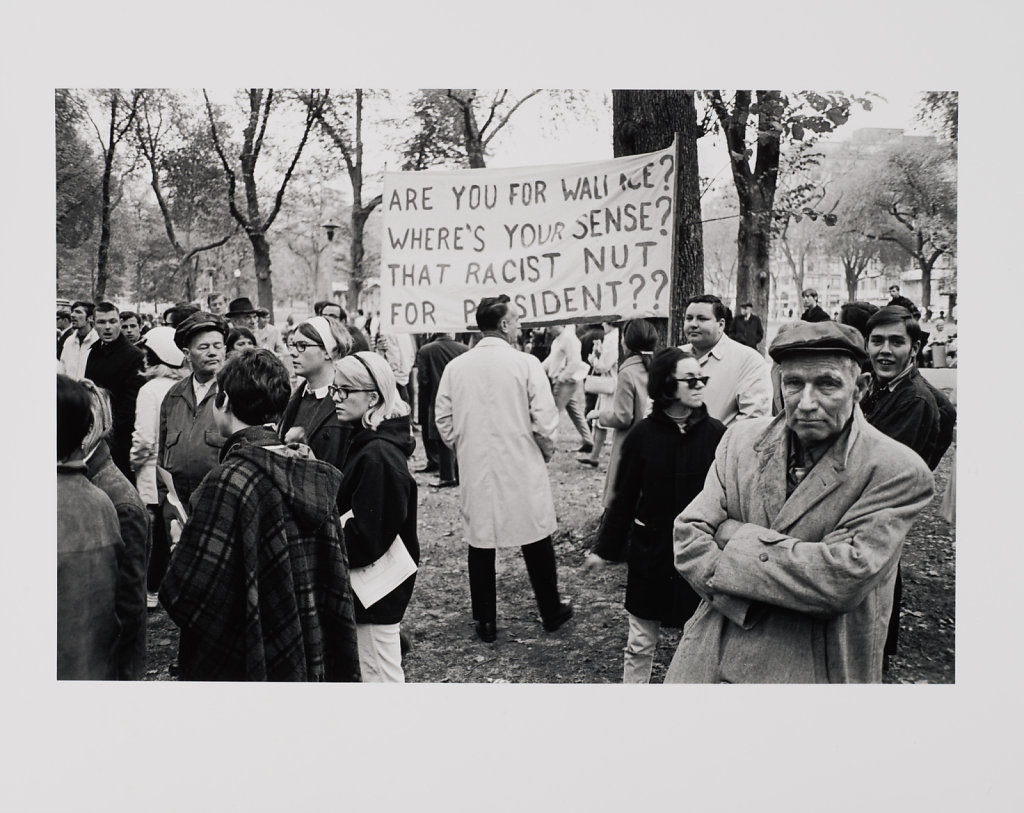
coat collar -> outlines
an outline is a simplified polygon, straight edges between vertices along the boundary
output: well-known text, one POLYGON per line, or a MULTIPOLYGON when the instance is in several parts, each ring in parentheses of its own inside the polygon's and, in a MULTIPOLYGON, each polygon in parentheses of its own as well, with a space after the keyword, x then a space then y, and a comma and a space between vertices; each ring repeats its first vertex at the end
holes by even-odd
POLYGON ((774 419, 753 446, 758 460, 759 478, 763 501, 772 529, 783 532, 793 526, 814 506, 839 486, 848 463, 851 451, 862 433, 865 420, 859 406, 855 405, 853 415, 848 426, 787 499, 786 492, 786 473, 788 460, 789 440, 784 411, 774 419))

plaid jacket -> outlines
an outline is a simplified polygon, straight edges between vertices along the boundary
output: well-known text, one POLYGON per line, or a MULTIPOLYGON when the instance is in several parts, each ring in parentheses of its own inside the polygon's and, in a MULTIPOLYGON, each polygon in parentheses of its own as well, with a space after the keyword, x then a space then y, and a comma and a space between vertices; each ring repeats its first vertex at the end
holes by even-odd
POLYGON ((182 678, 193 680, 353 681, 360 680, 353 606, 346 554, 335 500, 342 476, 333 466, 314 459, 307 446, 284 446, 270 429, 252 426, 226 440, 221 464, 212 470, 193 495, 192 512, 172 556, 160 593, 161 602, 181 629, 179 657, 182 678))

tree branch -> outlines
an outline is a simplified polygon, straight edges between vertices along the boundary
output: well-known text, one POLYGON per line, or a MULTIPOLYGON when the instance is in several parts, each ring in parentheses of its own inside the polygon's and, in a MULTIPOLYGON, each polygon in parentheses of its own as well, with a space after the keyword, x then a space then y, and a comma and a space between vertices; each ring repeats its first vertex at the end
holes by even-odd
POLYGON ((212 138, 215 149, 220 159, 228 181, 228 195, 229 211, 243 229, 248 229, 248 223, 236 206, 235 200, 236 186, 236 176, 229 164, 221 145, 216 126, 211 104, 205 89, 202 90, 210 124, 212 138))
POLYGON ((274 207, 264 222, 262 229, 264 233, 269 229, 281 208, 284 192, 301 155, 308 138, 309 133, 316 118, 312 102, 307 107, 306 121, 302 137, 294 156, 286 172, 285 176, 275 197, 274 207))
MULTIPOLYGON (((535 89, 521 99, 507 111, 507 112, 495 126, 492 132, 482 140, 483 147, 487 147, 496 134, 505 126, 512 115, 529 99, 541 92, 540 89, 535 89)), ((487 124, 479 130, 482 133, 486 130, 487 124)), ((490 123, 490 118, 487 122, 490 123)))

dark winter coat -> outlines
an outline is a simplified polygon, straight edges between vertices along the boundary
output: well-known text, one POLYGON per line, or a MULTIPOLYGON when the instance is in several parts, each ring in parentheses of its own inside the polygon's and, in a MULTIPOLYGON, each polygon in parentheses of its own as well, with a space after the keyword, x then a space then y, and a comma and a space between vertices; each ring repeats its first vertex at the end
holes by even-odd
POLYGON ((694 611, 701 600, 675 569, 673 557, 673 523, 677 516, 701 491, 725 427, 707 414, 706 407, 692 413, 683 434, 672 419, 659 410, 635 426, 625 438, 616 479, 615 494, 606 514, 594 552, 606 559, 621 561, 628 537, 626 609, 637 617, 659 621, 666 626, 681 627, 694 611))
POLYGON ((757 344, 764 338, 764 331, 761 321, 758 316, 752 314, 747 320, 741 315, 734 318, 731 325, 730 337, 736 341, 749 347, 756 348, 757 344))
POLYGON ((828 315, 819 305, 816 304, 808 309, 801 315, 801 321, 812 322, 832 321, 828 315))
POLYGON ((900 380, 892 390, 885 386, 879 388, 876 381, 871 390, 862 400, 860 405, 868 422, 882 433, 912 449, 933 469, 932 460, 937 464, 945 448, 939 452, 940 414, 936 399, 917 369, 913 369, 910 373, 900 380))
POLYGON ((87 479, 85 464, 80 462, 57 466, 57 679, 113 680, 117 677, 116 644, 120 629, 116 608, 118 563, 123 547, 118 527, 117 513, 109 498, 87 479))
POLYGON ((469 349, 465 344, 443 337, 425 344, 417 353, 415 364, 419 389, 419 420, 425 438, 440 440, 434 418, 434 403, 442 373, 449 362, 469 349))
POLYGON ((329 397, 318 399, 302 385, 292 395, 279 421, 278 428, 280 437, 284 438, 290 428, 300 424, 296 423, 300 407, 306 401, 306 406, 312 408, 305 414, 313 416, 306 420, 302 426, 305 431, 305 443, 310 447, 317 459, 331 464, 338 469, 342 469, 345 450, 351 435, 352 427, 338 420, 336 415, 334 401, 329 397))
MULTIPOLYGON (((417 485, 408 468, 408 459, 413 453, 415 442, 410 433, 409 416, 385 420, 374 430, 358 425, 354 427, 343 468, 343 475, 338 502, 341 515, 352 512, 343 529, 351 568, 365 567, 384 555, 396 537, 400 536, 413 560, 418 563, 420 556, 416 524, 417 514, 417 485)), ((358 623, 395 624, 401 621, 412 594, 415 578, 414 574, 392 591, 367 609, 354 595, 356 619, 358 623)))
POLYGON ((120 333, 111 343, 97 342, 92 348, 87 359, 84 376, 109 392, 113 422, 113 434, 110 440, 110 450, 114 463, 127 478, 131 478, 130 453, 138 392, 144 382, 142 375, 144 352, 129 341, 120 333))
POLYGON ((307 446, 283 446, 272 429, 251 426, 225 441, 223 462, 213 469, 195 493, 192 512, 173 553, 160 592, 161 603, 181 630, 179 656, 182 677, 193 680, 358 681, 360 676, 348 564, 335 501, 341 474, 331 465, 314 459, 307 446))
POLYGON ((101 441, 87 463, 88 477, 93 484, 107 495, 116 510, 121 538, 124 544, 119 556, 116 601, 116 611, 121 627, 117 645, 118 680, 142 680, 145 672, 147 607, 146 600, 146 579, 151 518, 150 513, 135 488, 113 463, 110 452, 105 442, 101 441))

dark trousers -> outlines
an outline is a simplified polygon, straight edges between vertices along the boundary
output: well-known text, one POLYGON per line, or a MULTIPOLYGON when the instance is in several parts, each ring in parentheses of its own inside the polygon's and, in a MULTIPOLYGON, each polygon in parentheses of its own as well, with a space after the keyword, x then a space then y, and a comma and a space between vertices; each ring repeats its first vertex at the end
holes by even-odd
POLYGON ((424 448, 428 464, 432 466, 440 466, 440 449, 444 446, 443 442, 435 438, 431 438, 427 437, 427 429, 422 427, 422 433, 424 448))
POLYGON ((437 457, 439 468, 439 478, 443 481, 451 480, 458 481, 459 477, 457 460, 453 451, 445 444, 441 441, 435 441, 437 444, 437 457))
POLYGON ((902 596, 902 586, 901 565, 898 565, 897 575, 894 587, 894 598, 887 630, 887 635, 883 650, 884 654, 887 658, 895 655, 897 651, 898 637, 899 633, 902 596))
POLYGON ((150 512, 152 520, 151 525, 152 540, 147 573, 147 591, 157 593, 169 563, 170 547, 168 532, 160 505, 150 505, 146 505, 150 512))
MULTIPOLYGON (((536 542, 521 547, 528 574, 542 618, 549 619, 556 615, 560 606, 555 555, 550 536, 536 542)), ((495 549, 478 548, 470 546, 468 560, 473 619, 479 621, 496 621, 496 594, 495 549)))

